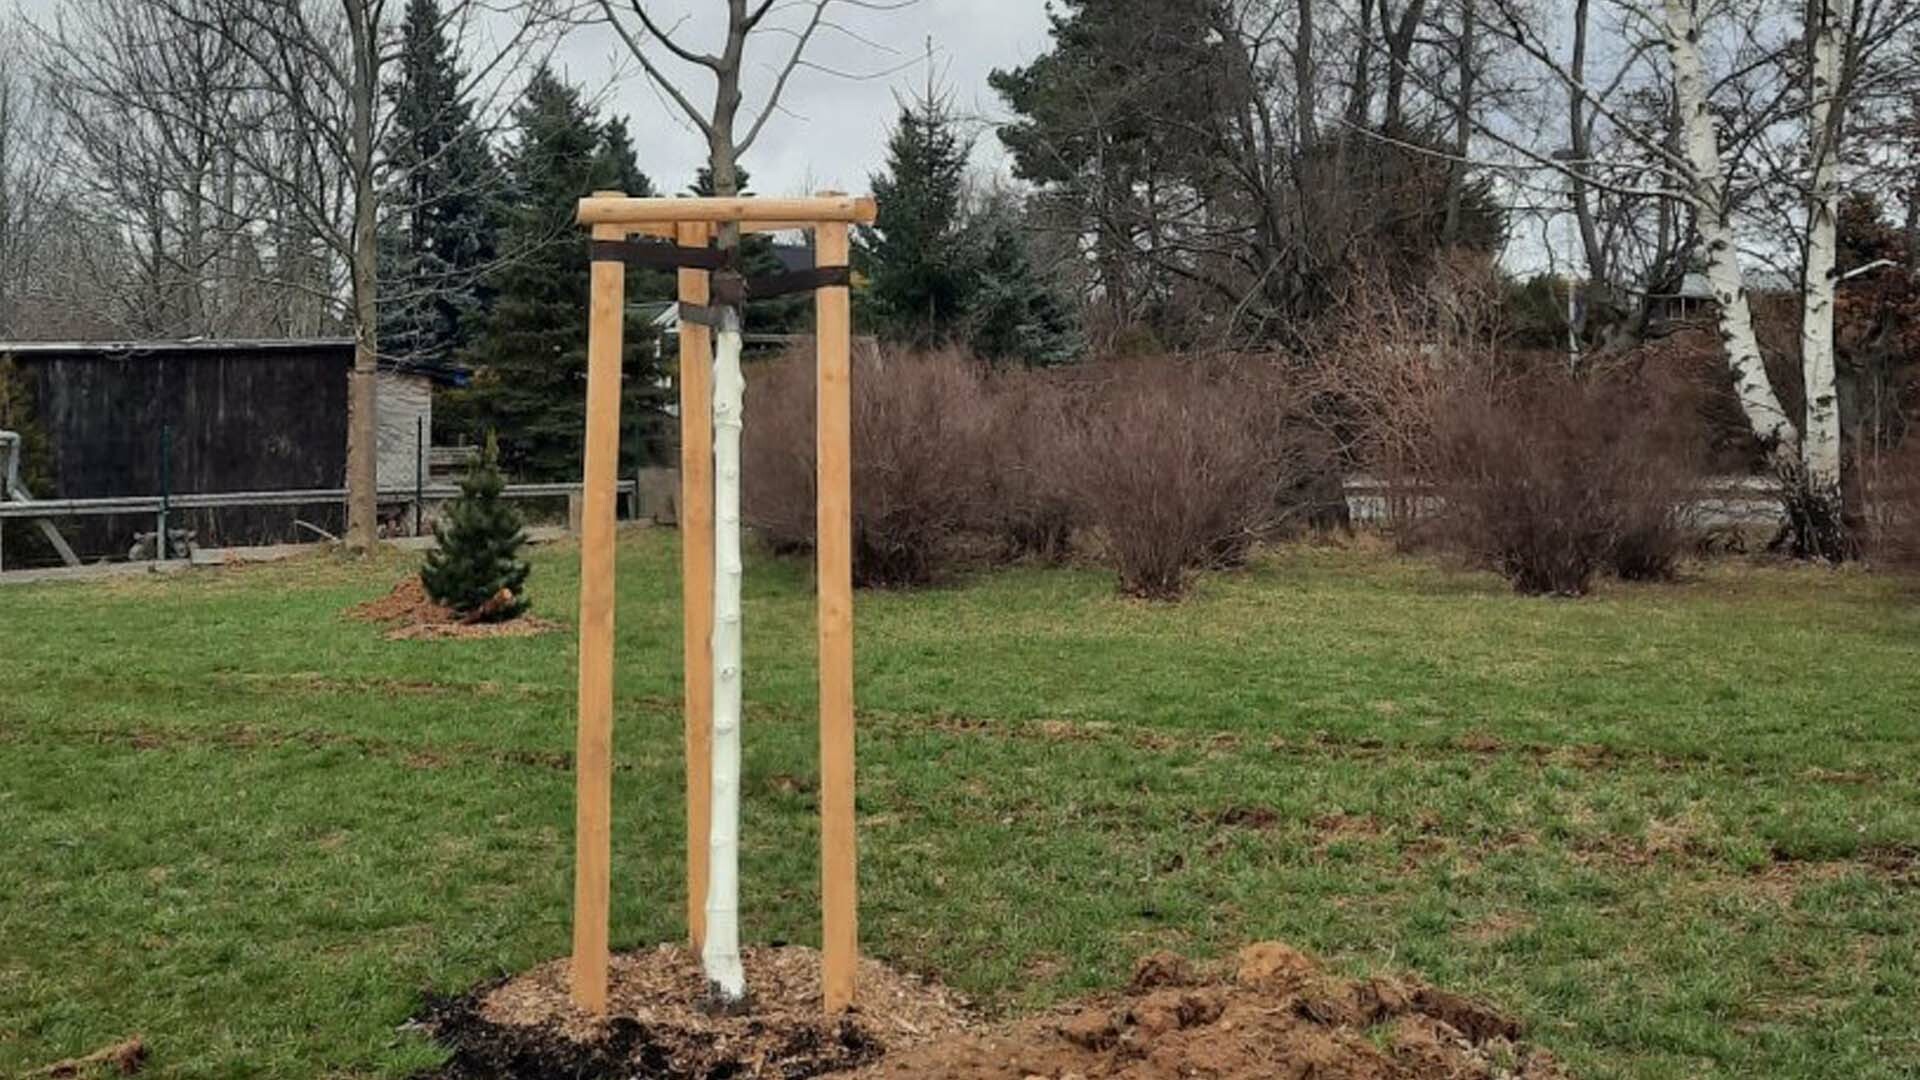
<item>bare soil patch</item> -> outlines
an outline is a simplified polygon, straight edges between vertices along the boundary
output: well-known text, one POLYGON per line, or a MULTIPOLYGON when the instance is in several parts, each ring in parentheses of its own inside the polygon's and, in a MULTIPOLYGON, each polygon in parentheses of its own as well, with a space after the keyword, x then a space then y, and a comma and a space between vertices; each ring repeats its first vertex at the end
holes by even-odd
POLYGON ((561 629, 560 623, 527 614, 502 622, 471 621, 448 608, 433 601, 416 575, 400 581, 387 595, 347 608, 346 617, 362 621, 387 624, 385 636, 388 640, 459 639, 533 636, 561 629))
POLYGON ((832 1023, 819 1016, 818 953, 799 947, 751 949, 745 954, 754 1000, 740 1016, 709 1012, 696 956, 667 946, 615 958, 610 1014, 605 1020, 582 1016, 567 1002, 564 960, 429 1008, 422 1021, 454 1054, 430 1079, 642 1077, 664 1080, 806 1080, 815 1076, 855 1080, 1126 1080, 1314 1078, 1324 1080, 1565 1080, 1567 1075, 1547 1053, 1524 1042, 1520 1022, 1500 1010, 1413 980, 1336 978, 1310 957, 1278 941, 1250 945, 1226 964, 1197 965, 1166 951, 1143 957, 1127 987, 1010 1023, 984 1025, 954 993, 863 960, 860 1008, 832 1023))
POLYGON ((937 983, 904 974, 868 959, 859 968, 860 1007, 835 1021, 823 1017, 819 988, 819 952, 803 946, 749 947, 742 951, 750 989, 747 1009, 724 1015, 711 1009, 697 955, 682 946, 661 946, 612 958, 608 1014, 602 1019, 579 1012, 570 1001, 568 960, 557 960, 459 999, 432 1002, 420 1021, 454 1052, 446 1067, 429 1075, 437 1080, 525 1080, 591 1078, 794 1080, 840 1073, 966 1028, 971 1015, 965 1000, 937 983))

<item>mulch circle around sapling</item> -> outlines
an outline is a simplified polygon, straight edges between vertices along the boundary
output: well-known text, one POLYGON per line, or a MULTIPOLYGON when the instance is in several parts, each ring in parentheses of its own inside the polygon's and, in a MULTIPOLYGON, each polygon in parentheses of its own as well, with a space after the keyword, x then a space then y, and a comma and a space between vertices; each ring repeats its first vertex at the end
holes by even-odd
POLYGON ((965 1030, 971 1014, 961 997, 935 983, 899 973, 873 960, 862 960, 859 969, 861 1007, 830 1021, 821 1009, 819 952, 802 946, 751 947, 741 950, 751 993, 745 1008, 723 1015, 710 1007, 698 956, 682 946, 662 946, 611 958, 608 1016, 598 1019, 575 1009, 568 995, 568 961, 561 959, 458 998, 432 1000, 418 1022, 453 1053, 447 1065, 426 1075, 434 1080, 583 1080, 602 1077, 671 1080, 799 1080, 845 1072, 928 1041, 965 1030))
POLYGON ((818 1077, 870 1080, 1161 1080, 1202 1076, 1220 1080, 1566 1080, 1569 1075, 1548 1053, 1525 1042, 1520 1021, 1497 1009, 1414 980, 1336 978, 1308 956, 1279 942, 1261 942, 1222 964, 1196 965, 1164 951, 1141 959, 1127 988, 1066 1004, 1035 1017, 994 1024, 983 1023, 952 991, 864 959, 860 965, 860 1008, 833 1022, 820 1016, 817 951, 794 946, 743 950, 752 996, 747 1010, 723 1017, 709 1010, 697 955, 669 946, 614 957, 608 1018, 595 1020, 573 1009, 566 994, 567 962, 558 961, 459 998, 434 1001, 418 1021, 452 1052, 450 1062, 419 1080, 592 1080, 807 1080, 818 1077))
POLYGON ((460 639, 533 636, 561 629, 561 624, 529 614, 498 622, 476 621, 432 600, 417 576, 410 576, 395 585, 389 594, 348 608, 344 614, 350 619, 388 625, 384 637, 389 640, 460 639))

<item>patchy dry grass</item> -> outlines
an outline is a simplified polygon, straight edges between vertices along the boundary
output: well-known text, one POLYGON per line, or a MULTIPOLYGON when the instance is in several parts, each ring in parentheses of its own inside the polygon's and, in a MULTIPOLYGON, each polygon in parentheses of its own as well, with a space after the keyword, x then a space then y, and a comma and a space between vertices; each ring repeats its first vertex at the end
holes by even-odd
MULTIPOLYGON (((859 607, 864 934, 870 951, 1015 1011, 1124 979, 1131 957, 1158 947, 1216 953, 1251 938, 1287 937, 1354 972, 1410 970, 1512 1009, 1584 1077, 1899 1076, 1920 1068, 1920 604, 1903 584, 1861 573, 1717 564, 1675 587, 1613 586, 1580 603, 1519 599, 1497 581, 1371 551, 1301 546, 1272 553, 1174 607, 1120 599, 1100 571, 1015 569, 930 592, 862 595, 859 607)), ((370 562, 327 559, 161 579, 7 589, 0 643, 0 1075, 143 1033, 158 1075, 403 1076, 437 1053, 401 1025, 426 989, 450 990, 559 955, 567 946, 573 640, 568 633, 520 640, 392 641, 339 615, 410 569, 388 555, 370 562)), ((750 571, 745 931, 750 940, 816 941, 812 604, 805 565, 758 559, 750 571)), ((633 534, 621 548, 615 937, 623 946, 673 939, 681 932, 677 560, 670 534, 633 534)), ((571 622, 577 559, 561 546, 540 552, 532 585, 541 612, 571 622)))

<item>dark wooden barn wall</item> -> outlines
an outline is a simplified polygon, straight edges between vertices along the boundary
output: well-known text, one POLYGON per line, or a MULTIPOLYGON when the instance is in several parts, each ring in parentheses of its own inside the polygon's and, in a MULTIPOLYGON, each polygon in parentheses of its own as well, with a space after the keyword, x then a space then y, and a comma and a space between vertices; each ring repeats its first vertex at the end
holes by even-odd
MULTIPOLYGON (((158 494, 161 480, 159 457, 163 428, 171 427, 171 491, 183 493, 335 488, 343 485, 346 430, 346 380, 351 350, 318 346, 312 349, 147 351, 129 355, 87 353, 23 356, 17 360, 34 375, 36 417, 49 438, 56 489, 41 496, 73 498, 158 494)), ((341 508, 332 506, 199 511, 184 515, 206 546, 298 539, 295 517, 338 532, 341 508)), ((74 544, 91 555, 124 554, 136 530, 152 530, 152 519, 127 517, 67 519, 61 525, 74 544)))

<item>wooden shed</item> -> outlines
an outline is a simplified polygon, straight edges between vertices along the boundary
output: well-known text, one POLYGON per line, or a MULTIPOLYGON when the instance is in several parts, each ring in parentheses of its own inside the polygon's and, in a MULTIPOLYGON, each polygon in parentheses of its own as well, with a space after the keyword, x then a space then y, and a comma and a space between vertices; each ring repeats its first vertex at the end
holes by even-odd
MULTIPOLYGON (((343 487, 347 430, 347 380, 353 357, 352 340, 199 340, 138 342, 0 342, 0 360, 9 360, 28 389, 45 461, 28 463, 43 480, 36 499, 155 495, 165 483, 172 494, 334 489, 343 487)), ((431 432, 432 389, 464 382, 464 370, 425 364, 382 364, 380 375, 379 475, 382 488, 412 486, 420 432, 431 432)), ((342 525, 342 507, 324 503, 310 506, 197 510, 185 520, 203 545, 238 545, 314 537, 294 524, 295 518, 336 533, 342 525)), ((125 554, 130 535, 153 524, 116 517, 72 519, 61 526, 83 555, 125 554)))

